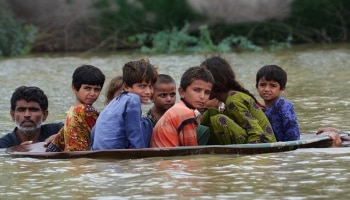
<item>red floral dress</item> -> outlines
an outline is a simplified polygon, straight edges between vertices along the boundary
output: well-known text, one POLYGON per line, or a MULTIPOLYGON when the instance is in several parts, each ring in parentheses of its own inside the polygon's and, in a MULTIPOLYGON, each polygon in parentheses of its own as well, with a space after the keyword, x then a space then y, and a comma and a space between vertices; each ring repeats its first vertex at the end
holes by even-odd
POLYGON ((62 127, 59 133, 51 143, 57 147, 62 151, 79 151, 90 150, 90 135, 92 128, 95 124, 98 116, 98 112, 92 106, 88 105, 81 104, 79 105, 71 106, 66 118, 64 127, 62 127))

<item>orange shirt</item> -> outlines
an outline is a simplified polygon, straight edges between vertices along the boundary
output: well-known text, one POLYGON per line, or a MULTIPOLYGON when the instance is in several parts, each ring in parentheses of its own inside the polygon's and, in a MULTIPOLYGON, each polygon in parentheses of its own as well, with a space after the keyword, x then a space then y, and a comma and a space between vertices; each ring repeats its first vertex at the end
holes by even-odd
POLYGON ((164 113, 164 114, 159 120, 154 127, 151 139, 150 147, 165 147, 188 146, 198 146, 196 132, 197 121, 196 120, 194 110, 188 108, 181 100, 177 103, 164 113))

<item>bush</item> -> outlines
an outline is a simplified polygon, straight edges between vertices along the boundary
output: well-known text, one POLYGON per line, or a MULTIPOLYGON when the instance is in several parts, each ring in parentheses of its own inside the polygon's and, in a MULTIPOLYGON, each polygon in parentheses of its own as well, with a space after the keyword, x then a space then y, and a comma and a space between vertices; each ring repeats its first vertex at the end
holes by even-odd
POLYGON ((30 52, 30 47, 33 43, 36 35, 38 31, 37 28, 31 25, 22 25, 21 21, 14 17, 13 13, 9 11, 8 7, 2 1, 0 4, 0 56, 13 56, 22 55, 30 52))
POLYGON ((183 27, 188 20, 192 22, 203 18, 192 10, 185 0, 137 0, 133 1, 123 0, 94 0, 93 6, 99 11, 99 16, 96 22, 103 27, 104 31, 103 37, 109 37, 114 34, 118 34, 120 37, 124 38, 131 34, 133 35, 139 33, 145 32, 150 33, 154 33, 165 29, 169 29, 173 27, 183 27))
MULTIPOLYGON (((180 30, 176 27, 174 27, 170 30, 164 30, 157 33, 151 34, 144 33, 129 37, 128 41, 135 43, 136 41, 141 47, 141 52, 146 53, 179 53, 183 52, 190 53, 217 52, 229 52, 233 50, 242 51, 261 51, 262 47, 255 45, 249 40, 245 37, 241 36, 237 36, 231 35, 225 38, 217 45, 212 41, 210 32, 207 26, 203 26, 199 27, 199 36, 194 36, 189 33, 188 28, 188 23, 180 30)), ((269 46, 270 50, 272 51, 284 48, 290 46, 291 38, 287 38, 287 39, 284 43, 273 41, 269 46)))

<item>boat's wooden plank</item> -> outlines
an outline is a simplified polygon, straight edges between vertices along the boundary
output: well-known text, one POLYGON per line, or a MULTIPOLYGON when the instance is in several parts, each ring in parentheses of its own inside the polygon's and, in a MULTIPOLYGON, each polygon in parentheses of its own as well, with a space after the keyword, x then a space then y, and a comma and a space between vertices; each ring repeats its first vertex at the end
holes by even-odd
POLYGON ((151 157, 162 157, 181 156, 205 154, 226 154, 239 155, 254 154, 269 153, 289 151, 301 148, 319 148, 330 147, 332 144, 332 139, 327 136, 317 136, 305 137, 298 141, 281 142, 271 143, 249 144, 223 145, 193 146, 180 147, 160 148, 129 149, 116 149, 108 150, 86 151, 62 152, 45 152, 44 143, 38 143, 27 145, 21 145, 8 148, 5 152, 15 157, 23 157, 46 158, 62 159, 86 157, 89 158, 101 158, 124 159, 144 158, 151 157))

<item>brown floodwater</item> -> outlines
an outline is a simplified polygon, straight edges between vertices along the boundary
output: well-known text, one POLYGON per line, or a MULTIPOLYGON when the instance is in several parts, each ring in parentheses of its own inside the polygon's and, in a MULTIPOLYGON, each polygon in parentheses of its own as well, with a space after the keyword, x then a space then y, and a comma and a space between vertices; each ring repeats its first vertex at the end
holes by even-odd
MULTIPOLYGON (((350 199, 350 148, 328 148, 326 149, 306 149, 286 152, 254 155, 207 155, 164 158, 131 159, 127 160, 89 159, 84 158, 63 160, 24 158, 12 158, 5 153, 3 148, 0 152, 0 199, 299 199, 350 199)), ((232 53, 223 55, 232 65, 239 81, 248 89, 256 95, 255 82, 255 74, 260 67, 267 64, 278 64, 288 72, 287 88, 283 96, 289 99, 294 105, 302 134, 313 133, 320 127, 333 126, 346 131, 350 129, 350 111, 348 107, 350 103, 350 44, 324 46, 320 45, 300 46, 278 52, 248 53, 232 53)), ((111 78, 121 74, 121 68, 125 62, 145 57, 149 58, 153 64, 157 65, 159 73, 165 73, 171 75, 179 82, 181 75, 188 67, 199 65, 208 55, 200 54, 152 55, 118 54, 111 53, 107 54, 74 54, 56 55, 44 54, 0 60, 0 78, 2 85, 0 89, 0 135, 10 132, 15 127, 9 114, 11 93, 20 85, 33 85, 41 87, 49 97, 49 117, 46 122, 64 121, 66 112, 75 99, 71 90, 71 77, 75 68, 83 64, 90 64, 101 68, 107 77, 106 86, 111 78)), ((95 106, 99 110, 103 109, 104 90, 95 106)), ((142 107, 145 112, 151 104, 142 107)))

